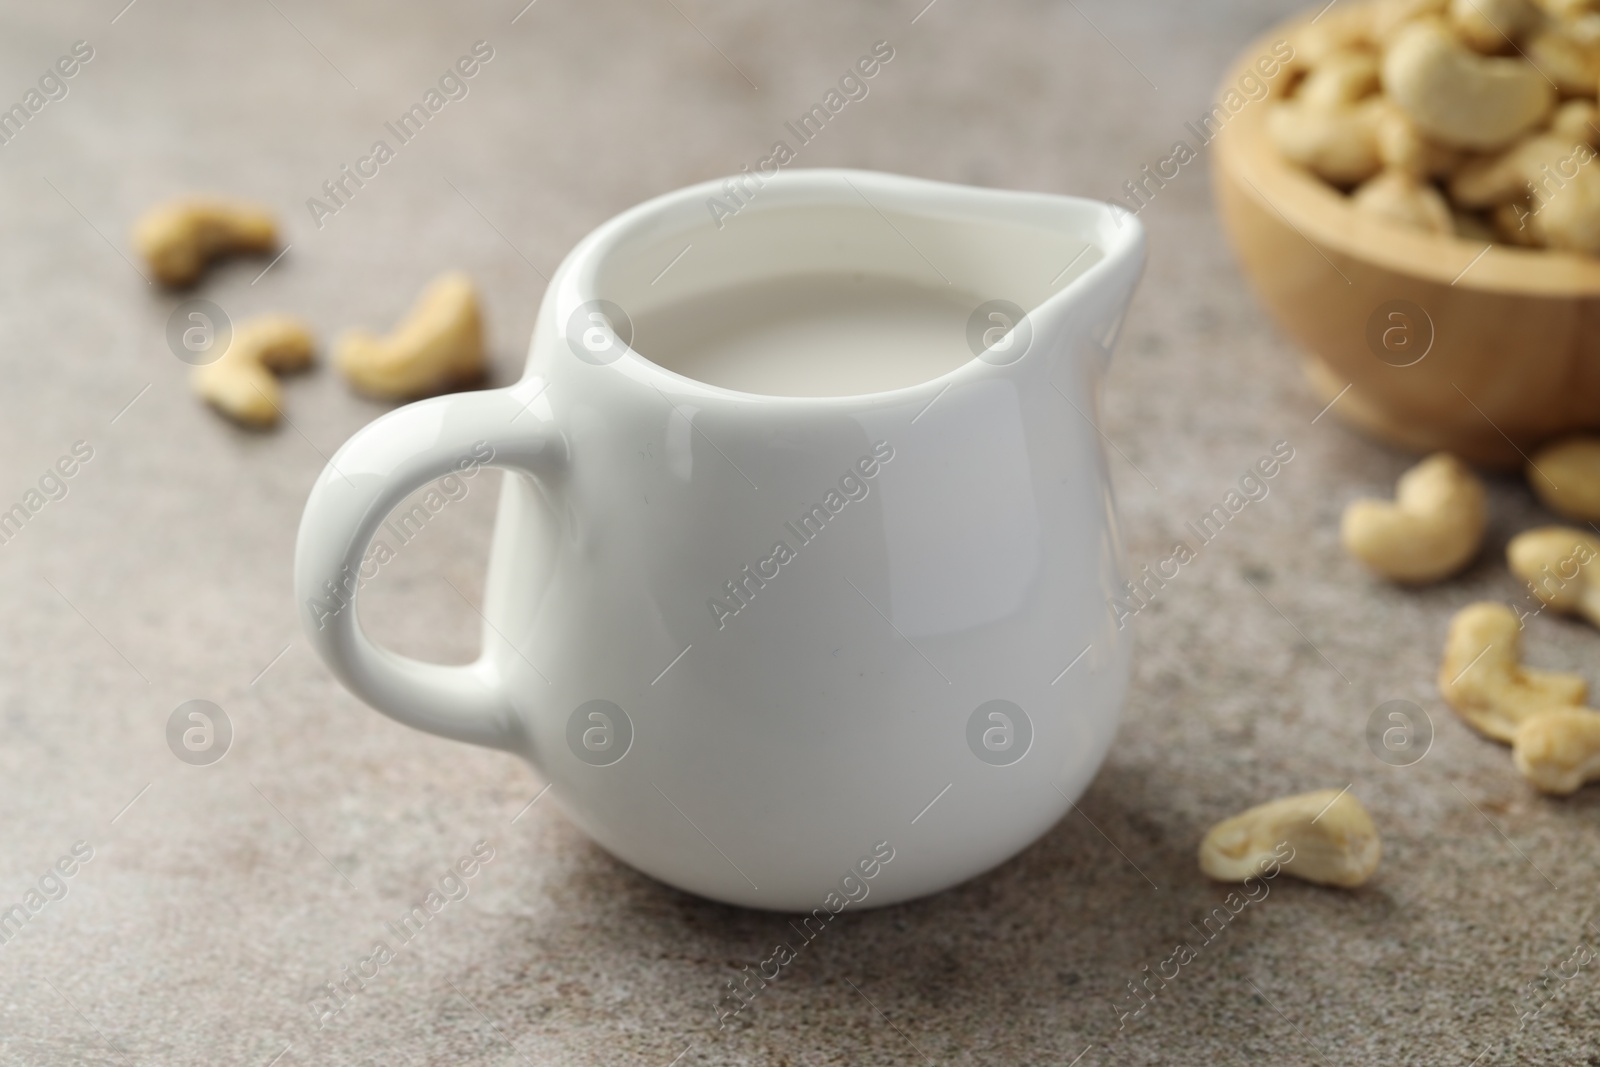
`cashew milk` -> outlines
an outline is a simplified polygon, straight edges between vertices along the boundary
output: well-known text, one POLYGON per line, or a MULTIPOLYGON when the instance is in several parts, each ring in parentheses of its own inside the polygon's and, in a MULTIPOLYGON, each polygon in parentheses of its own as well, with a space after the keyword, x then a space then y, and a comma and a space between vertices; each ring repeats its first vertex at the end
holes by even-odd
POLYGON ((924 286, 898 279, 865 274, 819 274, 781 277, 713 291, 642 313, 635 318, 633 347, 652 362, 697 381, 741 392, 794 397, 837 397, 886 391, 920 384, 944 374, 975 357, 966 342, 966 322, 981 300, 947 285, 924 286))

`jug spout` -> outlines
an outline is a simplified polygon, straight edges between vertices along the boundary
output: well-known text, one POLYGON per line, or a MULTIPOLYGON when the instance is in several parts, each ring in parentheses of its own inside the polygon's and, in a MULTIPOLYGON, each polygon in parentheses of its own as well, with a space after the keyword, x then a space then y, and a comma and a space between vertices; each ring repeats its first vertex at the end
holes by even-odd
MULTIPOLYGON (((980 190, 978 195, 989 202, 995 236, 1008 249, 1007 264, 994 270, 988 281, 990 291, 1012 293, 1009 307, 989 311, 990 320, 998 325, 1009 316, 1017 321, 1011 336, 997 337, 997 343, 1015 348, 1043 343, 1057 358, 1077 361, 1076 371, 1092 381, 1104 373, 1143 268, 1145 241, 1143 226, 1135 216, 1116 205, 1076 198, 1041 194, 980 190), (1053 339, 1077 338, 1078 343, 1055 345, 1053 339)), ((983 357, 1000 363, 987 351, 983 357)), ((1008 302, 996 298, 994 306, 1008 302)))

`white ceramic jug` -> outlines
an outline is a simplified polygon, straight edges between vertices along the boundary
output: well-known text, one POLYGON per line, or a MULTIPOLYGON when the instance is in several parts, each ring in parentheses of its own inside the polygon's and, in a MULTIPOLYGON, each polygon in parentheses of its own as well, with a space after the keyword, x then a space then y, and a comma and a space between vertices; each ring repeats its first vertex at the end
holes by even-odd
MULTIPOLYGON (((546 291, 522 381, 507 388, 442 396, 395 410, 354 435, 313 487, 297 540, 296 593, 309 638, 336 675, 371 706, 410 726, 526 757, 569 817, 615 856, 673 886, 737 905, 801 911, 888 903, 943 889, 1006 860, 1047 831, 1087 785, 1111 743, 1128 678, 1128 642, 1108 607, 1123 580, 1112 499, 1095 419, 1099 381, 1143 262, 1139 222, 1100 203, 842 170, 796 170, 687 188, 631 209, 588 235, 564 261, 546 291), (695 381, 653 362, 648 324, 684 306, 758 319, 792 290, 799 305, 817 282, 897 286, 962 309, 948 340, 914 315, 903 322, 970 349, 938 375, 888 390, 852 395, 759 395, 695 381), (373 645, 360 628, 353 605, 374 533, 396 503, 434 478, 485 462, 507 470, 489 565, 481 659, 468 666, 429 665, 373 645)), ((874 341, 901 320, 887 318, 839 367, 843 343, 818 344, 815 364, 833 375, 818 391, 874 377, 874 341)), ((894 358, 915 365, 921 342, 898 346, 894 358)), ((827 309, 799 309, 802 326, 827 319, 827 309)), ((808 363, 787 368, 804 393, 808 363)))

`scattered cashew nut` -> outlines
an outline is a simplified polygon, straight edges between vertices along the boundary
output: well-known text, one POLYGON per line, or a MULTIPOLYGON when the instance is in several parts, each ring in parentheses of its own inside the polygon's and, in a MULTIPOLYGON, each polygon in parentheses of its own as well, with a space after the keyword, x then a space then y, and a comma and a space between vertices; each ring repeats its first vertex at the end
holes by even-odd
POLYGON ((1521 724, 1538 713, 1582 706, 1588 694, 1587 682, 1579 675, 1532 670, 1521 666, 1521 624, 1515 612, 1504 604, 1481 601, 1460 610, 1451 621, 1437 681, 1443 698, 1477 731, 1495 740, 1511 742, 1521 724))
POLYGON ((1401 29, 1385 56, 1382 71, 1384 87, 1390 96, 1427 135, 1448 145, 1485 151, 1501 148, 1541 123, 1555 103, 1555 90, 1539 71, 1520 57, 1484 57, 1468 49, 1437 21, 1422 20, 1401 29))
POLYGON ((1377 869, 1382 851, 1380 838, 1366 809, 1346 790, 1329 789, 1277 799, 1249 809, 1215 825, 1200 843, 1199 860, 1202 871, 1214 880, 1236 882, 1258 875, 1276 863, 1288 874, 1317 884, 1351 888, 1363 884, 1377 869), (1287 858, 1281 853, 1285 845, 1290 850, 1287 858))
POLYGON ((1372 499, 1354 500, 1344 511, 1340 534, 1347 550, 1370 568, 1391 580, 1407 583, 1424 583, 1438 580, 1462 570, 1477 554, 1487 522, 1485 489, 1469 467, 1449 453, 1435 453, 1399 477, 1395 502, 1372 499))
POLYGON ((1600 628, 1600 540, 1582 531, 1568 527, 1550 526, 1527 531, 1514 538, 1507 547, 1508 564, 1513 573, 1526 582, 1536 597, 1553 609, 1564 614, 1578 614, 1600 628))
POLYGON ((310 330, 303 322, 288 316, 270 315, 249 320, 235 327, 229 346, 220 358, 195 368, 192 375, 192 386, 199 395, 235 421, 258 429, 274 425, 281 414, 281 388, 274 374, 304 369, 312 360, 313 342, 310 330))
POLYGON ((1578 435, 1565 438, 1543 448, 1533 456, 1526 471, 1530 486, 1545 505, 1561 515, 1583 522, 1600 522, 1600 437, 1578 435))
POLYGON ((481 318, 477 298, 469 277, 454 271, 436 278, 426 287, 414 307, 389 336, 380 338, 365 331, 352 331, 340 338, 336 358, 341 372, 361 392, 387 399, 406 399, 439 392, 480 377, 485 368, 481 318))
POLYGON ((134 241, 157 280, 167 286, 180 287, 194 283, 211 261, 229 254, 270 252, 277 244, 277 232, 274 220, 267 208, 245 202, 210 198, 191 197, 175 200, 146 211, 135 223, 134 241))
POLYGON ((1600 714, 1585 708, 1575 708, 1547 712, 1530 718, 1517 730, 1513 743, 1513 760, 1518 769, 1534 787, 1544 793, 1566 796, 1574 793, 1586 783, 1600 777, 1600 714))

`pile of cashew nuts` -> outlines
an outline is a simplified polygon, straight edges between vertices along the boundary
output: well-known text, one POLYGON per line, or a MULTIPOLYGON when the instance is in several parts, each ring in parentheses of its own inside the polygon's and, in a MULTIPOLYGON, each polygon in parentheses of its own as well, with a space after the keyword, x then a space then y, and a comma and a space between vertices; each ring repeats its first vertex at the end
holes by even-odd
MULTIPOLYGON (((1585 526, 1543 526, 1517 534, 1507 546, 1508 569, 1527 585, 1531 609, 1494 602, 1473 603, 1457 613, 1450 624, 1437 684, 1447 702, 1476 732, 1511 746, 1515 765, 1536 790, 1566 796, 1600 777, 1600 713, 1586 706, 1589 686, 1581 675, 1529 669, 1521 665, 1521 639, 1528 619, 1548 608, 1600 627, 1600 538, 1594 532, 1600 520, 1600 437, 1578 436, 1554 443, 1531 456, 1526 474, 1534 493, 1553 511, 1585 526)), ((1441 452, 1424 460, 1400 477, 1394 500, 1357 499, 1345 509, 1341 533, 1346 550, 1381 576, 1409 586, 1437 582, 1459 573, 1479 555, 1488 519, 1486 491, 1472 470, 1455 457, 1441 452)))
MULTIPOLYGON (((1576 436, 1551 444, 1530 457, 1526 473, 1533 491, 1550 510, 1585 527, 1552 525, 1526 530, 1508 542, 1507 563, 1529 592, 1522 607, 1487 600, 1465 606, 1451 620, 1436 681, 1443 698, 1471 728, 1488 738, 1511 746, 1513 763, 1536 791, 1567 796, 1600 779, 1600 712, 1588 706, 1589 686, 1580 674, 1531 669, 1522 665, 1522 636, 1528 620, 1547 608, 1600 627, 1600 436, 1576 436)), ((1393 500, 1357 498, 1344 511, 1340 533, 1346 550, 1382 578, 1411 587, 1443 581, 1463 571, 1479 556, 1488 523, 1488 495, 1472 469, 1452 454, 1438 453, 1426 458, 1400 476, 1393 500)), ((1208 877, 1237 882, 1271 868, 1323 885, 1350 888, 1361 884, 1377 869, 1382 847, 1369 814, 1349 792, 1327 790, 1272 800, 1217 824, 1200 844, 1199 864, 1208 877), (1290 860, 1283 861, 1283 844, 1290 845, 1290 860)))
POLYGON ((1267 116, 1267 132, 1281 155, 1349 194, 1355 210, 1401 226, 1480 241, 1600 254, 1600 165, 1593 164, 1600 139, 1600 13, 1583 0, 1376 0, 1366 5, 1327 10, 1295 36, 1295 78, 1267 116))
MULTIPOLYGON (((431 281, 409 313, 389 335, 380 337, 359 329, 345 333, 336 346, 335 361, 348 382, 361 393, 384 399, 410 399, 450 390, 482 376, 485 366, 481 318, 476 292, 467 276, 453 271, 431 281)), ((277 226, 269 211, 257 205, 225 199, 189 197, 160 205, 144 213, 135 225, 134 240, 154 279, 171 288, 194 286, 212 262, 231 255, 271 253, 277 246, 277 226)), ((248 319, 234 328, 228 346, 217 358, 194 369, 191 382, 196 393, 216 409, 241 424, 257 428, 271 427, 282 417, 282 393, 276 376, 311 366, 315 347, 311 327, 297 318, 274 314, 248 319)))

